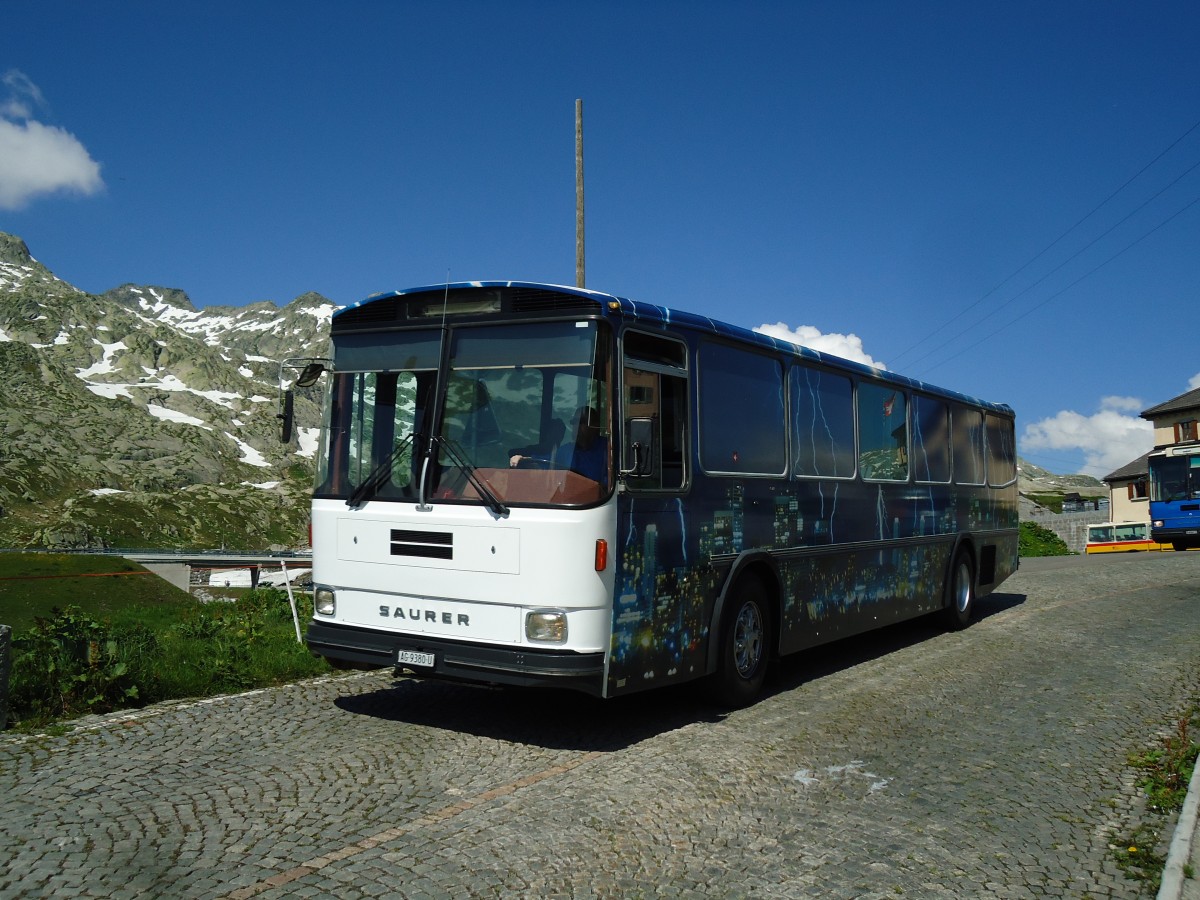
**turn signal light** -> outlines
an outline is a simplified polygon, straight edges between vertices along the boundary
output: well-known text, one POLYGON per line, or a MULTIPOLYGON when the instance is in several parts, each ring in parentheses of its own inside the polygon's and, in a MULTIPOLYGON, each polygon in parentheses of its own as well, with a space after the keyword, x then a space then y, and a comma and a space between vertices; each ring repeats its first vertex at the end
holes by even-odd
POLYGON ((595 570, 598 572, 604 571, 607 567, 608 555, 608 548, 607 541, 603 539, 597 539, 595 549, 595 570))

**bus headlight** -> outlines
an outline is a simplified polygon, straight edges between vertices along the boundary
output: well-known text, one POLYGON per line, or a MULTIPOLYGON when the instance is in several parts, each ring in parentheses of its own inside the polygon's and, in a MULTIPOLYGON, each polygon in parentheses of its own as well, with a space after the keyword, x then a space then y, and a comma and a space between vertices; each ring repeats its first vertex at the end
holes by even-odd
POLYGON ((1152 527, 1159 528, 1163 527, 1163 520, 1153 520, 1152 523, 1152 527))
POLYGON ((567 614, 560 610, 535 610, 527 613, 525 623, 525 632, 527 639, 531 641, 553 643, 565 643, 568 636, 567 614))
POLYGON ((336 611, 336 600, 335 593, 332 589, 326 588, 316 588, 314 594, 314 610, 317 615, 326 616, 333 616, 336 611))

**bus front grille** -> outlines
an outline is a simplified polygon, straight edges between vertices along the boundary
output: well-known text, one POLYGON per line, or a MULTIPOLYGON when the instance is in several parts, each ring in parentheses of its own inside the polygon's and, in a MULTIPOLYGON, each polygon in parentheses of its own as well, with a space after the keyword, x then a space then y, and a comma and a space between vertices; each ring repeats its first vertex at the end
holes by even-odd
POLYGON ((391 555, 450 560, 453 559, 453 535, 448 533, 391 529, 391 555))

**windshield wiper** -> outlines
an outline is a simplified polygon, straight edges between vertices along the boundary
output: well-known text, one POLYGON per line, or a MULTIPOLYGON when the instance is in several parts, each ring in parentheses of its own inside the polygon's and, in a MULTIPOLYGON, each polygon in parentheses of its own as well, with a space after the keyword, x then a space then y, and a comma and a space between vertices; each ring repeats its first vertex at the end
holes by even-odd
POLYGON ((509 515, 509 509, 495 494, 475 473, 476 467, 466 460, 464 451, 451 440, 444 436, 436 436, 433 441, 445 449, 452 462, 461 469, 481 497, 496 516, 500 517, 509 515))
POLYGON ((346 501, 346 505, 353 508, 358 506, 375 493, 391 476, 394 464, 400 457, 405 449, 409 447, 413 440, 414 434, 410 433, 407 437, 400 441, 387 457, 380 464, 375 467, 362 483, 354 490, 346 501))

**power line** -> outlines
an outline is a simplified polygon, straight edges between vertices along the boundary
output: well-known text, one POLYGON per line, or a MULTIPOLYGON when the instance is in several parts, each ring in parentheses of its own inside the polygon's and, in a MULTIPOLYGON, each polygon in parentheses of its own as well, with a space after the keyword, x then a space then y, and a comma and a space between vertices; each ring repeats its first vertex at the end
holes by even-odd
MULTIPOLYGON (((976 328, 1028 293, 1065 267, 1114 231, 1200 166, 1199 160, 1182 173, 1099 235, 1012 297, 997 306, 967 329, 957 332, 944 342, 907 365, 914 366, 945 347, 949 342, 962 335, 972 328, 976 328)), ((1044 302, 1033 309, 1044 306, 1044 302)), ((1153 233, 1160 225, 1148 233, 1153 233)))
POLYGON ((1015 318, 952 355, 922 371, 921 375, 933 370, 987 341, 999 333, 1009 328, 1059 297, 1104 267, 1118 258, 1200 202, 1200 195, 1117 252, 1089 270, 1072 282, 1015 318))
MULTIPOLYGON (((1017 269, 1003 279, 970 305, 893 358, 893 364, 907 355, 980 305, 985 300, 1043 256, 1106 205, 1198 128, 1200 128, 1200 120, 1197 121, 1092 209, 1017 269)), ((924 356, 913 362, 919 362, 924 356)))

